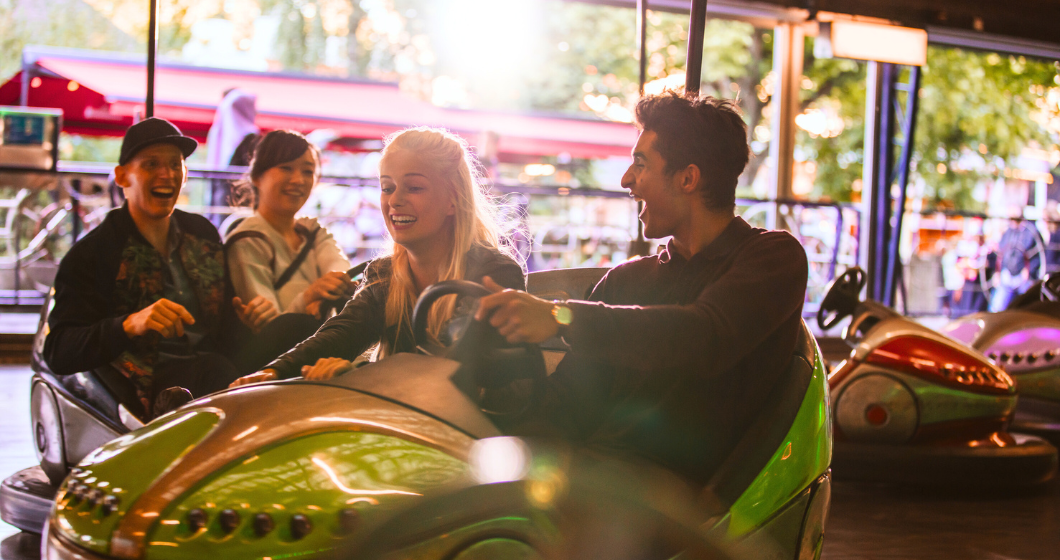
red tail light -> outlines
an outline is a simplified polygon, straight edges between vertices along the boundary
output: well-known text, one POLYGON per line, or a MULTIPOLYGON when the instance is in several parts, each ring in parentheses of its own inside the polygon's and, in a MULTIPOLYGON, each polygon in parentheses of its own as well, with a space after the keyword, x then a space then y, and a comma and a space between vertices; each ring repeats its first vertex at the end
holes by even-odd
POLYGON ((994 394, 1009 394, 1013 392, 1014 382, 1005 372, 987 361, 934 340, 915 336, 902 336, 889 341, 872 351, 864 361, 892 368, 921 377, 933 382, 945 384, 979 392, 994 394))

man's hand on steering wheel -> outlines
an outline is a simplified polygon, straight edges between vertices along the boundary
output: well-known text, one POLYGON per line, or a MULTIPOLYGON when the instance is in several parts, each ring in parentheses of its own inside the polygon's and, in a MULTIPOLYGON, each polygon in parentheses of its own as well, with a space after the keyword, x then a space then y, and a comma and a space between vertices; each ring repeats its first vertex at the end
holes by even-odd
POLYGON ((480 321, 488 320, 509 343, 541 343, 551 338, 557 334, 559 326, 553 315, 554 304, 521 291, 503 288, 487 276, 483 278, 483 286, 493 293, 480 299, 479 306, 474 319, 480 321))

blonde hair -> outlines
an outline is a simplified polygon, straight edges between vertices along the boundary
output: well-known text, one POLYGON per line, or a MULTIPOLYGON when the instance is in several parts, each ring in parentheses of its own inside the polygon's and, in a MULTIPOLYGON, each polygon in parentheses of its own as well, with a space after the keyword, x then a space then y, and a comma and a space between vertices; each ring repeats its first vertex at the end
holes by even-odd
MULTIPOLYGON (((465 257, 475 244, 494 249, 513 257, 513 252, 503 240, 495 214, 496 208, 484 191, 485 181, 466 141, 447 130, 428 127, 417 127, 403 130, 388 136, 384 140, 383 155, 399 150, 407 150, 430 162, 439 173, 442 183, 447 189, 454 207, 451 251, 438 270, 438 280, 464 279, 465 257)), ((399 337, 403 328, 411 323, 411 312, 418 296, 406 248, 390 240, 388 253, 391 258, 391 269, 386 307, 386 323, 388 327, 395 326, 399 337)), ((455 296, 445 298, 433 307, 428 317, 428 334, 436 340, 444 325, 452 316, 456 301, 455 296)), ((380 350, 383 355, 391 353, 385 338, 380 350)))

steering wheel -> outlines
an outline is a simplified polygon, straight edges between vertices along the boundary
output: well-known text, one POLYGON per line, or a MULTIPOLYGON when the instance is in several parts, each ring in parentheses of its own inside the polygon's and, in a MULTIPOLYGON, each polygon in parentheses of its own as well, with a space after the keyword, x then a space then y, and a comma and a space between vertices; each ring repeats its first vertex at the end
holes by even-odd
POLYGON ((1055 302, 1060 301, 1060 272, 1055 272, 1046 275, 1040 284, 1040 297, 1042 301, 1046 301, 1055 302))
MULTIPOLYGON (((412 316, 413 335, 418 348, 423 353, 447 358, 459 362, 462 366, 453 376, 454 383, 466 394, 478 403, 483 413, 495 420, 514 421, 533 409, 544 396, 547 374, 542 352, 536 344, 510 344, 488 323, 470 318, 453 336, 454 342, 447 347, 440 347, 428 338, 427 323, 430 309, 442 297, 453 295, 478 299, 492 293, 481 285, 465 280, 450 280, 434 284, 423 291, 415 305, 412 316), (530 380, 529 392, 523 391, 515 384, 521 380, 530 380)), ((477 302, 471 313, 477 309, 477 302)))
POLYGON ((865 285, 867 277, 864 271, 858 267, 851 267, 831 282, 821 303, 817 315, 817 322, 822 331, 828 331, 846 317, 854 313, 860 300, 860 293, 865 285))

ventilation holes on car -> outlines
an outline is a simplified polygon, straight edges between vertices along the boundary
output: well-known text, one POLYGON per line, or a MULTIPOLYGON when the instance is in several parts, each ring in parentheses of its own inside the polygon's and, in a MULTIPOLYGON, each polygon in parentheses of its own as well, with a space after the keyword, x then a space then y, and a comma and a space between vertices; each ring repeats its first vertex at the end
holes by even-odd
POLYGON ((189 528, 192 532, 196 532, 206 527, 208 516, 204 510, 196 508, 189 511, 186 518, 189 528))
POLYGON ((226 533, 230 533, 238 527, 240 523, 240 516, 234 509, 226 509, 221 511, 218 518, 221 529, 226 533))
POLYGON ((263 537, 272 531, 275 526, 273 519, 268 513, 258 513, 253 520, 253 525, 254 533, 259 537, 263 537))
POLYGON ((291 517, 290 528, 293 538, 297 540, 307 536, 312 530, 312 524, 309 518, 303 514, 297 514, 291 517))

